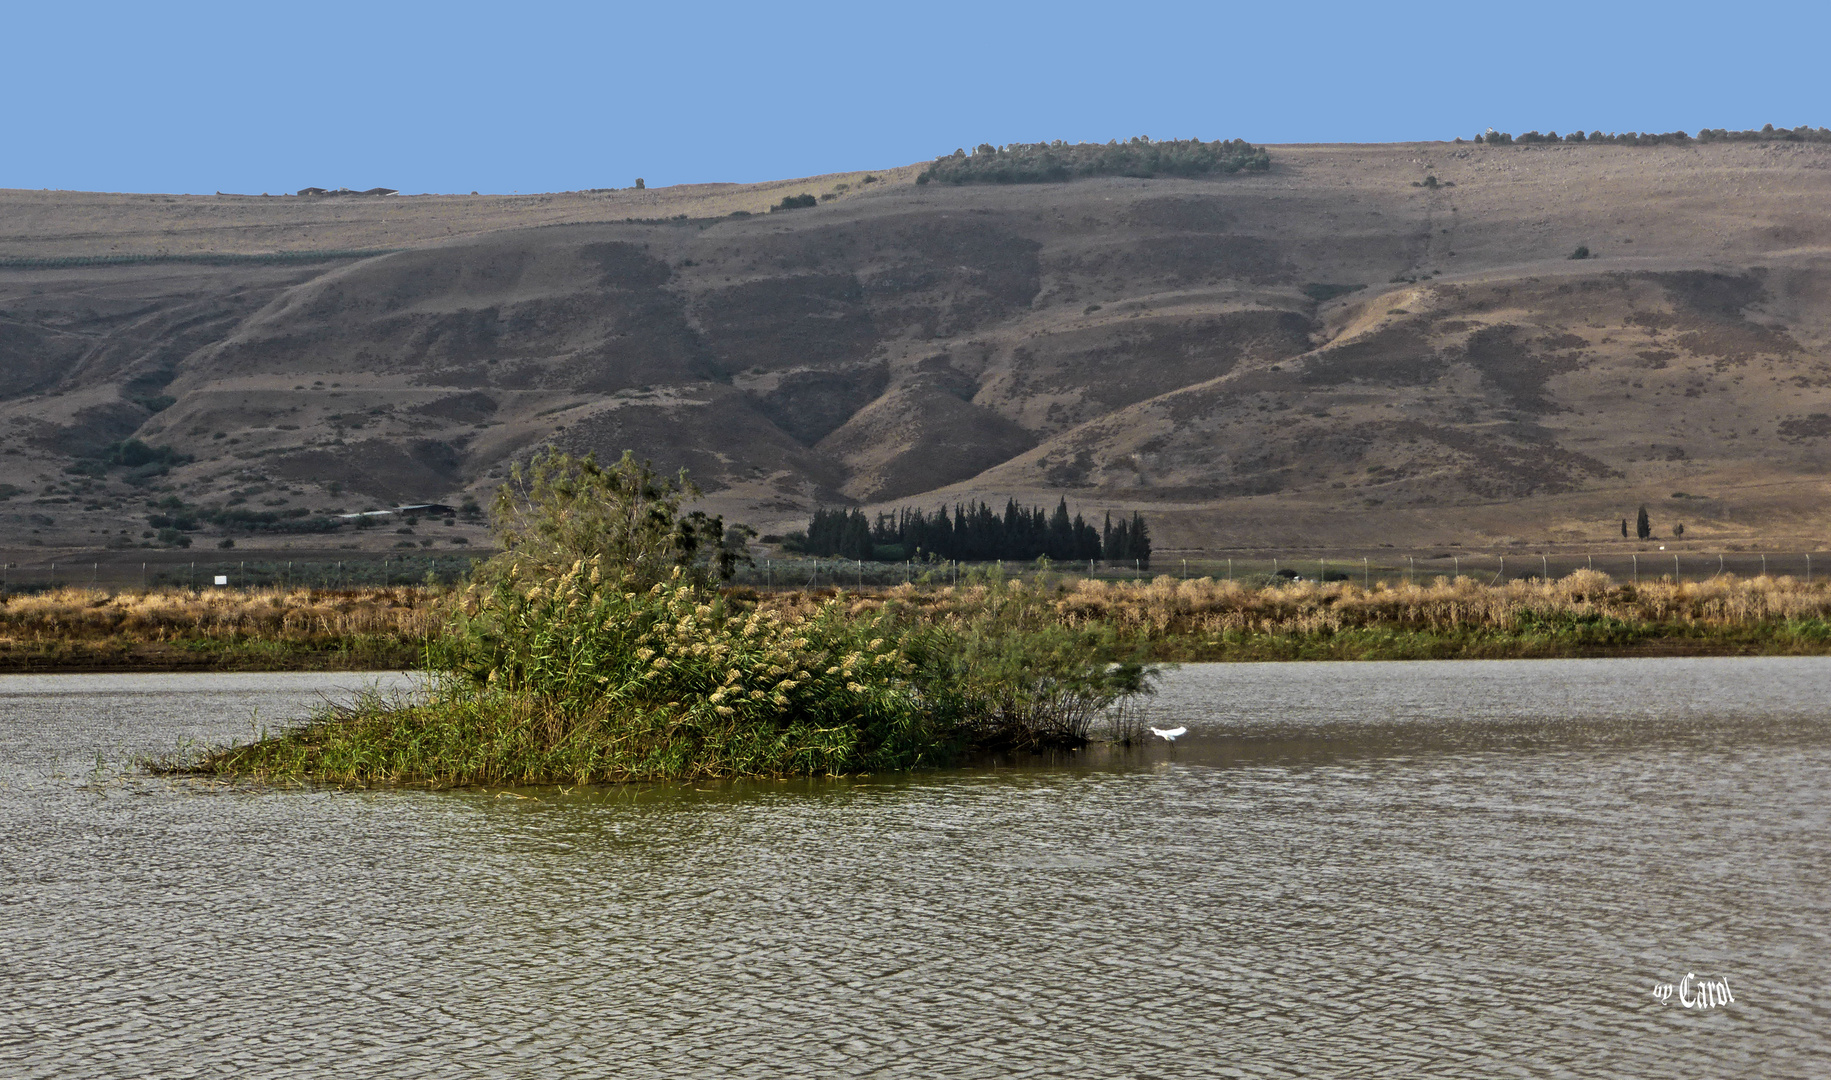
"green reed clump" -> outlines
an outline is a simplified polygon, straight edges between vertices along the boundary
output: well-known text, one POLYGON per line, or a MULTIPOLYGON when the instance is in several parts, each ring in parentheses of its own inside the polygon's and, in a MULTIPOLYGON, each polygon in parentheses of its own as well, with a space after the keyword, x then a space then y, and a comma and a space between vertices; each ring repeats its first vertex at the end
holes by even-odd
POLYGON ((1125 640, 1111 624, 1065 624, 1055 611, 1061 588, 1047 573, 1029 583, 1007 580, 999 568, 987 575, 969 575, 965 602, 925 613, 906 608, 899 613, 911 627, 902 647, 916 665, 917 679, 933 709, 954 719, 975 745, 1029 747, 1085 744, 1095 719, 1131 696, 1149 693, 1155 670, 1139 661, 1144 642, 1125 640))
POLYGON ((731 565, 708 547, 723 525, 678 512, 687 481, 661 481, 628 456, 609 470, 561 455, 547 455, 499 502, 497 520, 505 554, 478 570, 470 586, 452 600, 445 632, 428 645, 428 667, 438 674, 422 700, 392 703, 371 697, 278 737, 210 752, 195 768, 209 773, 350 783, 401 782, 459 785, 829 774, 898 770, 945 763, 973 746, 1081 743, 1100 709, 1148 687, 1148 671, 1136 662, 1113 662, 1117 638, 1105 627, 1066 628, 1049 614, 1049 588, 989 579, 980 590, 981 602, 932 621, 897 603, 858 608, 840 597, 806 610, 780 612, 725 596, 715 587, 731 565))

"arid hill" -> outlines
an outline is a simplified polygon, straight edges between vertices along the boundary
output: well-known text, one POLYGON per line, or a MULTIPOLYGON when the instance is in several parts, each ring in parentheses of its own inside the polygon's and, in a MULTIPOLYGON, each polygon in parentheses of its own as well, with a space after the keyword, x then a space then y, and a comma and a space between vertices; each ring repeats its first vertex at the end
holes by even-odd
MULTIPOLYGON (((1160 549, 1619 543, 1619 520, 1648 504, 1658 533, 1716 546, 1816 543, 1831 528, 1826 479, 1831 423, 1831 147, 1813 144, 1483 146, 1434 144, 1271 147, 1271 171, 1212 179, 1095 179, 1011 186, 915 185, 916 167, 787 182, 522 196, 247 197, 0 192, 0 464, 0 546, 141 544, 148 500, 314 511, 485 496, 514 459, 547 442, 611 456, 629 446, 661 465, 690 467, 715 509, 773 532, 796 526, 816 503, 898 504, 984 497, 1153 514, 1160 549), (112 457, 125 438, 193 459, 112 457), (803 210, 765 212, 786 194, 833 196, 803 210)), ((349 543, 341 533, 284 537, 301 548, 349 543)))

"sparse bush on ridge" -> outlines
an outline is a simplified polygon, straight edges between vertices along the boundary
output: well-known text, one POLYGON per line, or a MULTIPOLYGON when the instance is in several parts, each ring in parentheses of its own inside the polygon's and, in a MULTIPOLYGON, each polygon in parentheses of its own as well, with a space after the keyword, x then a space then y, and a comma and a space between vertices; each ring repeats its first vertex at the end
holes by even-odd
POLYGON ((1726 129, 1701 129, 1696 138, 1701 142, 1756 142, 1779 141, 1802 142, 1831 142, 1831 130, 1821 126, 1816 128, 1803 125, 1790 129, 1777 129, 1771 123, 1758 130, 1731 131, 1726 129))
POLYGON ((1050 143, 1010 144, 1001 148, 982 143, 969 157, 963 149, 937 160, 917 176, 917 183, 1048 183, 1092 176, 1154 177, 1159 176, 1197 176, 1268 170, 1271 162, 1265 150, 1241 140, 1206 142, 1198 139, 1159 141, 1139 137, 1123 142, 1069 144, 1060 140, 1050 143))
POLYGON ((1694 142, 1764 142, 1777 141, 1831 143, 1831 129, 1802 125, 1792 129, 1778 129, 1770 124, 1758 130, 1701 129, 1695 137, 1683 131, 1662 133, 1640 132, 1608 133, 1593 131, 1586 135, 1581 130, 1561 137, 1554 131, 1542 134, 1535 130, 1516 136, 1491 129, 1474 137, 1473 142, 1488 145, 1526 145, 1560 143, 1590 143, 1637 146, 1684 145, 1694 142))

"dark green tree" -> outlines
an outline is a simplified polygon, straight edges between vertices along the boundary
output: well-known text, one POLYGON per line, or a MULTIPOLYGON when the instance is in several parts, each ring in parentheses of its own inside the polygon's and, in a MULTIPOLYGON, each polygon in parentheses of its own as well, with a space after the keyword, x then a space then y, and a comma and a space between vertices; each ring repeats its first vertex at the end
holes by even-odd
POLYGON ((1636 534, 1638 538, 1643 540, 1651 537, 1652 530, 1647 509, 1644 505, 1639 508, 1636 523, 1636 534))
POLYGON ((1047 552, 1052 559, 1059 561, 1073 558, 1075 553, 1074 534, 1072 523, 1064 496, 1048 521, 1047 552))
POLYGON ((1135 511, 1132 517, 1130 532, 1130 555, 1141 569, 1149 569, 1152 545, 1148 529, 1140 513, 1135 511))
POLYGON ((1110 531, 1105 548, 1105 560, 1110 563, 1122 563, 1130 561, 1130 529, 1125 519, 1121 518, 1110 531))
POLYGON ((874 553, 869 523, 862 511, 854 510, 847 518, 840 554, 843 558, 861 561, 872 559, 874 553))

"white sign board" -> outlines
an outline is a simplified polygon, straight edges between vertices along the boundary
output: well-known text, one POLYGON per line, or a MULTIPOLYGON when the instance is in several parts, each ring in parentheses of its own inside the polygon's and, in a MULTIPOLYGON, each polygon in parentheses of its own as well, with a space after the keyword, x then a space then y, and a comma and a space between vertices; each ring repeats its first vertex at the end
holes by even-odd
POLYGON ((220 586, 227 586, 229 583, 229 579, 227 575, 216 575, 214 579, 214 584, 220 586))

